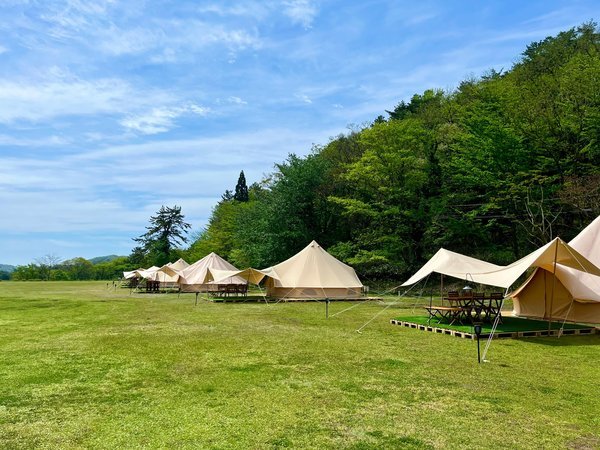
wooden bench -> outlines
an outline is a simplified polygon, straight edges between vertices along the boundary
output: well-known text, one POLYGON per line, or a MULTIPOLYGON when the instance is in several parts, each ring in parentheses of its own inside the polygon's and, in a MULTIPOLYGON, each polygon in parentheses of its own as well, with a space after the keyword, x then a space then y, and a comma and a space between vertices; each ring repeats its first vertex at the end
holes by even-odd
MULTIPOLYGON (((437 322, 439 323, 444 320, 450 320, 450 325, 457 320, 461 321, 461 319, 465 313, 465 308, 456 306, 427 306, 424 308, 428 311, 429 315, 428 324, 432 319, 437 318, 437 322)), ((470 309, 469 312, 470 315, 470 309)))

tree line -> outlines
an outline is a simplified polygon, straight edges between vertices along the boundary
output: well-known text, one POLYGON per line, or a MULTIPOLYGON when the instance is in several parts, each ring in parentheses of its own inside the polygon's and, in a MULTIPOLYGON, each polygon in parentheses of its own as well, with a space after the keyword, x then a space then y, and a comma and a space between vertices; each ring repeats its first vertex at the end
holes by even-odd
POLYGON ((63 261, 55 255, 46 255, 29 264, 17 266, 10 274, 10 279, 21 281, 29 280, 52 281, 108 280, 114 280, 122 277, 123 271, 130 270, 130 261, 128 257, 119 257, 106 261, 94 264, 92 261, 79 257, 63 261))
POLYGON ((596 23, 588 23, 529 45, 510 71, 490 71, 477 79, 465 79, 454 91, 428 90, 402 102, 369 124, 332 139, 326 145, 314 147, 307 157, 291 155, 266 178, 248 187, 248 198, 242 201, 226 196, 214 207, 208 225, 186 251, 194 259, 214 250, 238 266, 265 267, 284 260, 315 238, 336 257, 351 265, 363 276, 371 279, 406 278, 441 247, 501 264, 509 263, 558 236, 569 239, 600 213, 600 35, 596 23))
MULTIPOLYGON (((600 213, 600 35, 597 25, 593 21, 529 45, 509 71, 491 70, 479 78, 464 79, 451 93, 432 89, 416 95, 365 125, 331 139, 327 144, 313 147, 307 157, 291 154, 263 179, 248 186, 243 171, 233 192, 228 190, 214 207, 207 226, 187 241, 188 226, 179 207, 163 208, 151 220, 147 232, 135 240, 140 244, 122 261, 113 263, 122 270, 163 264, 181 257, 193 263, 213 250, 239 267, 267 267, 288 258, 315 239, 336 257, 353 266, 361 276, 369 280, 406 278, 441 247, 500 264, 508 264, 557 236, 568 240, 600 213)), ((93 277, 105 275, 100 269, 93 277)), ((76 276, 63 267, 62 272, 76 276)))

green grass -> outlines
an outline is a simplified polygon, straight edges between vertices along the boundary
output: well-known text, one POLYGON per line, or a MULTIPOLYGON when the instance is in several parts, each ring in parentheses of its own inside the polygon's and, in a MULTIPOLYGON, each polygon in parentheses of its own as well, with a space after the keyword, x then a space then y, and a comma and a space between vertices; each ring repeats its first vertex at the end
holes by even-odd
POLYGON ((598 393, 600 336, 576 336, 497 341, 492 344, 487 364, 477 365, 476 342, 390 325, 389 319, 415 315, 412 305, 395 304, 374 319, 360 334, 354 331, 383 309, 381 302, 364 303, 334 317, 353 303, 331 303, 329 320, 323 303, 217 303, 202 301, 194 308, 194 295, 129 295, 128 290, 106 290, 106 283, 36 283, 0 282, 0 448, 50 448, 345 448, 350 449, 395 448, 597 448, 600 444, 600 397, 598 393))
MULTIPOLYGON (((504 316, 501 323, 497 324, 496 333, 509 332, 539 331, 548 329, 549 323, 546 321, 504 316)), ((473 332, 473 328, 471 324, 462 324, 456 323, 450 324, 446 321, 439 322, 436 318, 430 321, 428 315, 413 315, 407 316, 403 315, 395 318, 403 321, 426 325, 465 332, 473 332)), ((565 329, 577 329, 590 328, 590 326, 570 323, 564 323, 564 330, 565 329)), ((492 323, 482 323, 482 333, 490 333, 492 328, 492 323)), ((552 329, 557 330, 563 327, 563 321, 553 321, 550 325, 552 329)))

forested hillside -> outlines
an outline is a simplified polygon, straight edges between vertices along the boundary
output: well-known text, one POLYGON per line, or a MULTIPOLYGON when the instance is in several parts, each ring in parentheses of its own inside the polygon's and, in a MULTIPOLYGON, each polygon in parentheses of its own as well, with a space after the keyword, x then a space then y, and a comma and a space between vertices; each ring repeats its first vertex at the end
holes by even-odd
POLYGON ((183 256, 192 262, 213 250, 240 267, 266 267, 291 256, 314 238, 337 257, 354 266, 361 275, 372 279, 405 277, 441 247, 502 264, 509 263, 558 235, 568 240, 600 212, 600 35, 596 24, 590 23, 529 45, 511 70, 485 73, 480 79, 465 79, 455 91, 427 90, 398 105, 363 128, 337 137, 304 157, 291 155, 268 177, 250 186, 248 196, 239 200, 228 192, 214 208, 209 224, 183 256))

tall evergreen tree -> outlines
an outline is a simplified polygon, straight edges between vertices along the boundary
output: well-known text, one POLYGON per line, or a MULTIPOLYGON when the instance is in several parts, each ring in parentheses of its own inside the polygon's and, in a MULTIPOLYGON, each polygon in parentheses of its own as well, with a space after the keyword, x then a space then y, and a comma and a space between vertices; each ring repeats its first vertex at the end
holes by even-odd
POLYGON ((247 202, 249 199, 248 188, 246 182, 245 176, 243 170, 240 173, 237 184, 235 190, 234 199, 241 202, 247 202))
POLYGON ((187 241, 185 234, 191 225, 184 221, 184 216, 181 212, 181 207, 175 206, 171 208, 162 205, 156 216, 151 216, 150 221, 150 226, 146 227, 148 231, 139 237, 132 239, 141 245, 147 253, 152 263, 159 266, 168 262, 174 247, 187 241))

